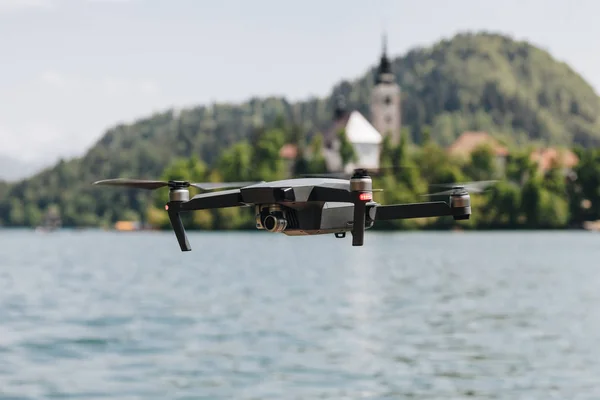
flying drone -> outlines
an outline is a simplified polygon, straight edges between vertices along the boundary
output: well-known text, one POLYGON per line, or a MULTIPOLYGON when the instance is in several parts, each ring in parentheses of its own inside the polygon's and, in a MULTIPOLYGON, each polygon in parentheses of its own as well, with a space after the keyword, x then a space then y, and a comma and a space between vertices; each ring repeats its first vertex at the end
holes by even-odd
POLYGON ((491 181, 474 182, 469 184, 442 184, 438 186, 449 186, 448 190, 429 195, 449 195, 449 201, 433 201, 403 204, 382 205, 373 200, 373 186, 369 170, 361 168, 354 170, 349 179, 325 177, 306 177, 267 182, 191 183, 187 181, 161 181, 117 178, 94 182, 95 185, 112 185, 151 190, 169 186, 169 200, 165 206, 173 230, 182 251, 192 251, 179 213, 200 210, 233 207, 255 207, 256 229, 292 236, 334 234, 336 238, 344 238, 349 231, 352 236, 352 246, 363 246, 365 231, 373 226, 375 221, 446 216, 451 216, 456 220, 468 220, 471 214, 470 196, 468 190, 478 192, 491 181), (189 186, 206 191, 221 189, 227 190, 200 193, 190 199, 189 186))

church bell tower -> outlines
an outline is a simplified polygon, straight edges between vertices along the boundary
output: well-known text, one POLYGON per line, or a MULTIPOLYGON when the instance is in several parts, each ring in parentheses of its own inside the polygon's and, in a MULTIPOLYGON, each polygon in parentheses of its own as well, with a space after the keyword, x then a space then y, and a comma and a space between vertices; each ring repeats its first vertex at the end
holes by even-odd
POLYGON ((394 145, 399 144, 401 124, 401 91, 400 87, 396 82, 395 76, 392 70, 390 61, 387 55, 387 36, 383 35, 383 47, 379 65, 376 72, 375 81, 371 96, 371 104, 370 108, 372 125, 384 136, 391 136, 391 141, 394 145))

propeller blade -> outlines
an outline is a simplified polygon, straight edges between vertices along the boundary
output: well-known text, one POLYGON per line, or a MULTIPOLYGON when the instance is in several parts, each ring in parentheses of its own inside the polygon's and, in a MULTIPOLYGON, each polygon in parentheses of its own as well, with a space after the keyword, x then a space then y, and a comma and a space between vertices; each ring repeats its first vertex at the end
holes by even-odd
POLYGON ((463 189, 468 191, 477 193, 483 191, 490 186, 499 181, 497 180, 485 180, 481 181, 476 181, 461 183, 448 183, 432 184, 429 186, 438 187, 444 187, 452 189, 463 189))
POLYGON ((457 191, 455 190, 457 189, 452 189, 448 190, 434 193, 430 193, 419 195, 422 197, 434 196, 443 195, 449 195, 457 191))
POLYGON ((151 180, 131 179, 121 178, 114 179, 110 179, 97 181, 92 184, 96 185, 119 186, 123 186, 142 189, 151 190, 157 189, 168 185, 168 182, 165 181, 151 180))
POLYGON ((445 187, 449 188, 448 190, 432 193, 425 194, 420 196, 426 196, 449 195, 454 193, 458 190, 463 190, 472 193, 482 193, 487 191, 488 187, 499 181, 495 180, 487 180, 485 181, 477 181, 461 183, 450 183, 432 184, 429 186, 438 187, 445 187))
POLYGON ((356 172, 363 173, 370 176, 380 176, 390 172, 394 172, 406 169, 413 169, 418 167, 410 165, 404 165, 402 166, 394 166, 374 168, 355 168, 352 172, 340 171, 335 171, 323 173, 315 174, 304 174, 300 175, 301 177, 318 178, 327 178, 350 179, 356 172))
POLYGON ((205 182, 203 183, 190 183, 190 186, 203 190, 211 190, 229 188, 236 188, 248 186, 264 182, 205 182))
POLYGON ((352 174, 344 172, 330 172, 332 173, 312 174, 300 174, 299 177, 306 178, 323 178, 344 179, 348 179, 352 174))
POLYGON ((230 188, 238 188, 264 182, 212 182, 190 183, 186 181, 169 181, 147 180, 137 179, 117 178, 115 179, 110 179, 98 181, 93 183, 95 185, 123 186, 148 190, 152 190, 167 186, 184 187, 192 186, 201 190, 210 190, 230 188))

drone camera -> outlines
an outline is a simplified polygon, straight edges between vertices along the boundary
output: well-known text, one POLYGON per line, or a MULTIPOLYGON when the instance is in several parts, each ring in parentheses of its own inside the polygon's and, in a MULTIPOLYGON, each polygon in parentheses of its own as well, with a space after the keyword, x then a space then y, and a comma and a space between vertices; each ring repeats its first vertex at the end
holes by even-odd
POLYGON ((271 214, 272 215, 267 215, 264 219, 263 226, 264 224, 265 229, 271 232, 283 232, 287 226, 287 220, 281 217, 276 216, 271 214))
POLYGON ((285 211, 282 207, 277 204, 273 204, 271 205, 267 205, 257 206, 256 217, 256 225, 257 229, 263 229, 272 232, 279 233, 285 231, 288 225, 288 222, 285 211))

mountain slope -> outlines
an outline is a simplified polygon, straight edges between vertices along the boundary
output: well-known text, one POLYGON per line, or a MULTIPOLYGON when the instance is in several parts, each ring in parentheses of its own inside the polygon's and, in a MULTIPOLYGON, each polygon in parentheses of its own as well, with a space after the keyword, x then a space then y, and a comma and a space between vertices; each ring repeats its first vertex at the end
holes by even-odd
MULTIPOLYGON (((600 141, 600 100, 591 87, 567 65, 554 60, 550 54, 527 43, 514 41, 505 36, 487 33, 457 35, 427 48, 417 48, 393 60, 393 67, 403 91, 403 122, 410 129, 414 141, 419 142, 423 125, 430 125, 432 137, 442 144, 447 144, 463 131, 470 129, 484 129, 514 140, 537 140, 555 144, 571 144, 598 145, 600 141)), ((196 107, 179 112, 169 111, 152 115, 130 124, 113 127, 81 158, 61 162, 54 166, 0 193, 0 223, 11 225, 33 225, 40 213, 53 203, 60 204, 66 225, 93 225, 131 216, 131 212, 142 210, 148 194, 138 192, 100 191, 90 185, 94 180, 112 177, 154 178, 161 175, 165 167, 176 158, 197 155, 208 164, 213 164, 222 150, 244 138, 251 138, 259 125, 280 124, 277 117, 283 117, 283 121, 301 128, 309 137, 327 128, 332 118, 333 100, 339 92, 344 94, 349 105, 367 115, 375 68, 370 68, 365 75, 353 81, 343 81, 334 87, 330 96, 291 104, 284 98, 252 99, 242 104, 220 104, 196 107)))
POLYGON ((448 120, 479 119, 484 128, 522 133, 531 139, 536 139, 555 144, 569 144, 598 145, 600 141, 600 100, 590 85, 567 65, 554 59, 549 53, 524 42, 514 41, 507 37, 493 34, 460 34, 452 39, 442 41, 430 48, 414 50, 394 62, 407 97, 405 116, 415 126, 424 123, 433 125, 438 136, 449 135, 448 120))

